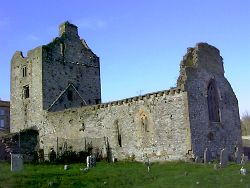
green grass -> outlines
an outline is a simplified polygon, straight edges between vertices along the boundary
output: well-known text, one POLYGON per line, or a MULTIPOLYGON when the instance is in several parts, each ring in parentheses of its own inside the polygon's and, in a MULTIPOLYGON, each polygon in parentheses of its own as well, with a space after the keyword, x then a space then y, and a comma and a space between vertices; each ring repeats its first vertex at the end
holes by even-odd
MULTIPOLYGON (((25 164, 23 170, 19 172, 10 172, 10 164, 6 163, 0 163, 0 187, 79 187, 110 187, 114 188, 129 187, 141 187, 145 188, 150 187, 154 188, 177 187, 211 187, 215 188, 220 187, 250 187, 250 174, 244 176, 239 174, 240 165, 234 164, 230 164, 225 168, 217 170, 213 170, 213 165, 194 164, 181 162, 161 163, 153 164, 149 174, 145 165, 140 163, 124 162, 120 162, 113 164, 109 164, 101 161, 97 166, 86 173, 80 171, 80 168, 84 168, 83 164, 76 164, 70 165, 70 169, 66 171, 63 170, 63 165, 48 165, 50 164, 37 165, 25 164)), ((250 172, 250 163, 245 168, 250 172)))

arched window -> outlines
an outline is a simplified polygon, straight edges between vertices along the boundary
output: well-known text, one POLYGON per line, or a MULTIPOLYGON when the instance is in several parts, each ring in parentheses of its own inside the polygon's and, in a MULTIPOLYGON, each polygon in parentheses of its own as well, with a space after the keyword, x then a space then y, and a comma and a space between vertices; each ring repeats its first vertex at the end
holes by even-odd
POLYGON ((209 116, 209 120, 213 122, 220 122, 220 116, 219 105, 219 101, 218 92, 216 87, 215 80, 213 79, 209 82, 207 90, 207 98, 208 108, 209 116))

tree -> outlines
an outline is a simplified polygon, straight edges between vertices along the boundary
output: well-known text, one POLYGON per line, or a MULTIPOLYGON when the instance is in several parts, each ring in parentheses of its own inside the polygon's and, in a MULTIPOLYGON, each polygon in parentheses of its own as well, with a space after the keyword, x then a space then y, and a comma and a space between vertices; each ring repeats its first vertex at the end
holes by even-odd
POLYGON ((250 115, 247 111, 246 113, 244 113, 241 119, 241 124, 242 136, 250 135, 250 115))

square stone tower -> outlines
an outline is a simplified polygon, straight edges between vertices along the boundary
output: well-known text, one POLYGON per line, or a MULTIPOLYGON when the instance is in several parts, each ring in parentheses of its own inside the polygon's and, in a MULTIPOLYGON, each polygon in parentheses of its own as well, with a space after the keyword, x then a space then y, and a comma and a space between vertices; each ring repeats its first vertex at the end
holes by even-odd
POLYGON ((68 108, 77 107, 101 103, 101 91, 99 58, 93 53, 84 40, 80 39, 77 26, 74 25, 66 21, 59 26, 59 37, 56 37, 51 43, 41 46, 29 51, 26 58, 23 55, 21 51, 16 51, 11 61, 11 117, 11 132, 16 132, 23 129, 30 128, 40 129, 44 119, 45 112, 50 111, 61 111, 68 108))

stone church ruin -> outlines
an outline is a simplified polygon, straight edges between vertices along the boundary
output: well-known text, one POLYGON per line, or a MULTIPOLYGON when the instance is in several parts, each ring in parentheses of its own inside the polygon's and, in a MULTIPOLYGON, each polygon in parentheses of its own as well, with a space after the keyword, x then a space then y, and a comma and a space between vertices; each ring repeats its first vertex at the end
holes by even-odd
POLYGON ((138 161, 143 161, 147 156, 152 161, 187 160, 194 156, 203 157, 205 148, 209 148, 213 158, 218 158, 221 149, 226 148, 229 155, 233 155, 236 146, 241 147, 241 134, 239 113, 237 99, 228 81, 224 76, 223 60, 218 49, 206 43, 199 43, 193 48, 189 48, 180 65, 180 74, 175 88, 106 103, 101 102, 100 64, 98 56, 94 54, 85 41, 79 38, 77 26, 67 22, 59 25, 59 35, 51 43, 36 48, 29 51, 25 58, 19 50, 14 54, 11 63, 11 133, 26 129, 36 129, 39 133, 39 142, 37 148, 43 149, 46 154, 53 147, 58 154, 60 148, 71 146, 76 151, 86 150, 91 145, 94 153, 96 148, 104 156, 110 155, 119 160, 125 159, 132 156, 138 161))

